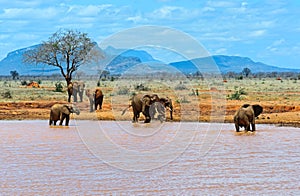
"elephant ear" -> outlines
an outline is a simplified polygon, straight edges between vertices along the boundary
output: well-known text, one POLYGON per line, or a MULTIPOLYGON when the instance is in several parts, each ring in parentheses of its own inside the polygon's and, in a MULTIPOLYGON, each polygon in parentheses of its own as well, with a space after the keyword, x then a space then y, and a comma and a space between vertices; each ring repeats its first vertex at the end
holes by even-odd
POLYGON ((146 106, 150 106, 152 102, 151 101, 151 97, 148 95, 144 95, 142 99, 143 104, 146 106))
POLYGON ((255 117, 259 116, 263 111, 263 107, 259 105, 255 104, 257 105, 252 105, 252 106, 254 113, 255 117))
POLYGON ((243 103, 242 108, 246 108, 250 106, 250 104, 244 104, 243 103))
POLYGON ((160 100, 160 99, 157 94, 154 94, 150 96, 152 102, 159 102, 160 100))
POLYGON ((61 111, 63 113, 68 115, 72 112, 69 106, 67 105, 63 105, 61 111))

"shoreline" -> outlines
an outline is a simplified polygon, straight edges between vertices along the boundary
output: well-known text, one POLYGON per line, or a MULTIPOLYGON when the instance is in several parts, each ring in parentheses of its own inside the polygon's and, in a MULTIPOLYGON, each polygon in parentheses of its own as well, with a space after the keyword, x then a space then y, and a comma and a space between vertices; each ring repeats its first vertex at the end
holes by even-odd
MULTIPOLYGON (((262 122, 256 122, 256 125, 272 125, 278 127, 287 127, 300 128, 300 122, 282 122, 272 123, 264 121, 260 121, 262 122)), ((191 121, 181 120, 183 121, 176 120, 172 120, 174 121, 167 120, 162 123, 168 122, 169 123, 175 122, 176 123, 180 122, 187 123, 207 123, 232 124, 234 130, 234 124, 232 121, 228 121, 226 120, 222 122, 223 121, 191 121)), ((24 121, 44 121, 48 122, 49 119, 47 118, 12 118, 2 119, 1 117, 0 121, 24 121)), ((131 120, 129 119, 118 120, 110 119, 93 119, 79 118, 75 118, 75 120, 72 116, 70 119, 70 121, 78 120, 83 121, 101 121, 108 122, 119 121, 123 122, 126 121, 131 122, 131 120)), ((139 123, 142 123, 143 120, 139 120, 139 123)))
MULTIPOLYGON (((0 120, 49 120, 50 108, 54 103, 69 103, 58 101, 21 101, 17 102, 0 102, 0 120)), ((182 116, 180 109, 180 107, 176 108, 173 114, 173 122, 183 122, 224 123, 233 123, 233 116, 235 112, 240 106, 243 103, 234 101, 229 101, 226 105, 223 116, 212 116, 210 104, 202 104, 198 114, 193 111, 182 116)), ((260 115, 256 121, 256 124, 268 124, 278 126, 300 127, 300 106, 292 107, 288 107, 284 105, 277 105, 271 110, 268 103, 262 103, 265 111, 260 115)), ((113 121, 117 120, 124 121, 131 121, 132 115, 132 111, 127 111, 125 115, 121 115, 120 111, 129 106, 125 104, 117 107, 119 108, 113 108, 109 102, 104 102, 102 110, 98 110, 91 113, 89 111, 89 104, 85 101, 80 103, 76 103, 77 107, 81 110, 81 114, 78 116, 71 115, 71 119, 86 120, 96 120, 113 121)), ((168 112, 166 112, 167 122, 172 122, 170 121, 168 112)), ((142 114, 140 120, 142 121, 143 116, 142 114)))

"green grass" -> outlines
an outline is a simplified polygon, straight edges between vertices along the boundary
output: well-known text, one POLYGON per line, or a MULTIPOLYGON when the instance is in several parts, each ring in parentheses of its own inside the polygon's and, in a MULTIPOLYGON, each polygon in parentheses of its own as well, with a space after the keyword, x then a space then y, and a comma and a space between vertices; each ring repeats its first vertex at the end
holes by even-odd
MULTIPOLYGON (((184 80, 179 80, 153 80, 149 79, 131 80, 102 81, 100 86, 103 90, 106 98, 110 98, 113 96, 117 96, 121 95, 129 98, 134 93, 156 93, 162 96, 169 96, 175 98, 175 100, 193 100, 189 97, 194 96, 191 89, 199 89, 199 98, 211 98, 211 96, 205 96, 211 92, 204 92, 216 87, 218 91, 224 89, 227 97, 232 95, 239 89, 243 89, 243 94, 240 98, 245 101, 300 101, 299 91, 300 93, 299 81, 291 80, 286 80, 280 81, 273 78, 258 79, 258 78, 238 80, 234 79, 227 79, 227 82, 220 85, 220 81, 213 79, 207 81, 203 81, 195 79, 188 79, 184 80), (138 90, 134 87, 141 83, 148 88, 142 90, 138 90), (184 86, 184 88, 178 88, 178 86, 184 86)), ((21 81, 15 81, 9 80, 5 81, 0 81, 0 102, 13 101, 52 100, 62 101, 67 99, 66 85, 65 81, 61 81, 41 80, 41 88, 31 88, 21 85, 21 81), (55 84, 58 82, 62 82, 63 86, 63 92, 55 92, 55 84), (10 93, 11 98, 8 97, 10 93)), ((97 86, 97 80, 90 80, 86 82, 86 88, 95 89, 97 86)))

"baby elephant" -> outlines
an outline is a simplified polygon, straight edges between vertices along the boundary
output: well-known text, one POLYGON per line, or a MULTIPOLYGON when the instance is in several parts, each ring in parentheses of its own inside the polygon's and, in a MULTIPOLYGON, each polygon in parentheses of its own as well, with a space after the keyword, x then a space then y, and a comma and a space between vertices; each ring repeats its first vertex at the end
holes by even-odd
POLYGON ((66 119, 65 124, 67 126, 69 125, 70 115, 71 113, 75 113, 78 115, 80 114, 80 110, 75 106, 74 105, 62 104, 55 104, 51 107, 50 114, 49 125, 52 125, 53 122, 54 126, 59 119, 60 121, 59 125, 63 125, 62 124, 65 118, 66 119))
POLYGON ((250 128, 250 124, 252 128, 252 132, 255 131, 255 118, 263 112, 263 108, 259 105, 255 105, 245 104, 235 113, 234 117, 234 121, 236 129, 236 132, 239 132, 239 128, 242 127, 244 127, 246 131, 251 131, 250 128))

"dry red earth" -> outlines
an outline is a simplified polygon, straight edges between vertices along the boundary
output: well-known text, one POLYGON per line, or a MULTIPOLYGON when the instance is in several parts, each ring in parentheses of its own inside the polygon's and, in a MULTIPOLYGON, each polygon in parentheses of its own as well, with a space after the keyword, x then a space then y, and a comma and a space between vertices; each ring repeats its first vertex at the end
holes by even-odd
MULTIPOLYGON (((14 120, 37 119, 49 119, 49 111, 51 106, 56 103, 65 103, 67 102, 49 101, 20 101, 16 102, 4 102, 0 103, 0 120, 14 120)), ((221 109, 222 111, 219 116, 213 116, 214 112, 210 112, 214 109, 209 102, 201 102, 198 112, 193 108, 189 108, 185 109, 184 114, 181 113, 180 104, 174 103, 174 121, 187 120, 197 120, 195 117, 204 122, 215 121, 223 121, 232 123, 232 119, 235 112, 243 103, 242 101, 230 100, 226 100, 226 108, 221 109)), ((283 104, 271 102, 260 102, 259 104, 263 106, 264 110, 262 114, 258 117, 257 123, 274 124, 281 125, 300 126, 300 106, 296 103, 292 103, 288 106, 283 104)), ((78 108, 82 111, 79 116, 73 116, 77 119, 106 120, 131 120, 131 110, 127 111, 126 115, 121 116, 121 111, 128 106, 126 104, 113 107, 109 101, 105 101, 102 110, 90 113, 89 110, 89 105, 87 102, 77 103, 78 108)))

